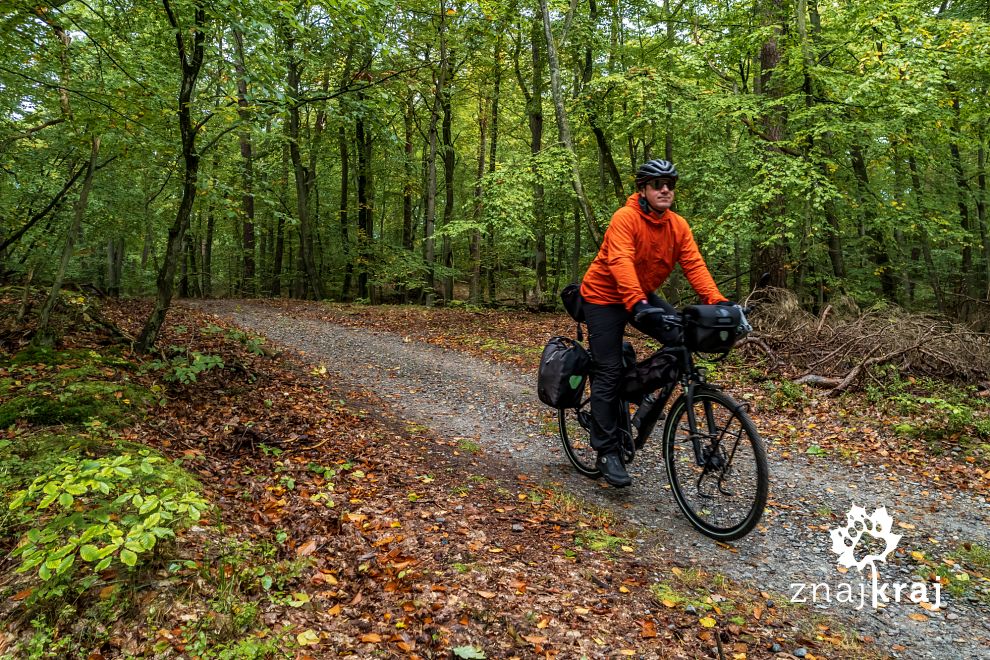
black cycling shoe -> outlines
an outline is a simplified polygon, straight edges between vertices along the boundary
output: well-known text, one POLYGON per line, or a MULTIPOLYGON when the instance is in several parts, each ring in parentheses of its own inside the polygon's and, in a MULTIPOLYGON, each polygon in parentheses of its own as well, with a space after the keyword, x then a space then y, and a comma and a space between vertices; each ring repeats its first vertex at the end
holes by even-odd
POLYGON ((598 455, 596 466, 601 472, 607 483, 616 488, 621 488, 629 486, 632 481, 623 464, 618 452, 611 452, 598 455))

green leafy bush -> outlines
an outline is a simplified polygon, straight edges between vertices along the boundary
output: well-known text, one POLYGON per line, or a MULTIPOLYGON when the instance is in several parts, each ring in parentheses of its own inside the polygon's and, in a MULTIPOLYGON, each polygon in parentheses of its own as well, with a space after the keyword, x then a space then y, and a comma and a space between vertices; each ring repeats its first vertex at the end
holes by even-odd
POLYGON ((173 357, 170 361, 166 362, 159 360, 154 361, 150 364, 151 368, 165 371, 164 380, 171 382, 177 382, 183 384, 189 384, 196 381, 199 375, 213 369, 224 369, 223 359, 216 355, 199 353, 194 351, 187 355, 183 354, 173 357))
POLYGON ((196 483, 172 463, 146 449, 98 457, 79 455, 61 458, 58 467, 36 478, 29 487, 13 494, 9 507, 34 523, 11 554, 21 562, 16 571, 22 573, 35 569, 42 580, 58 586, 50 591, 61 592, 80 563, 90 565, 90 579, 84 579, 80 586, 87 588, 97 573, 115 565, 133 567, 150 555, 161 540, 175 536, 175 531, 198 521, 209 506, 202 496, 189 487, 196 483))

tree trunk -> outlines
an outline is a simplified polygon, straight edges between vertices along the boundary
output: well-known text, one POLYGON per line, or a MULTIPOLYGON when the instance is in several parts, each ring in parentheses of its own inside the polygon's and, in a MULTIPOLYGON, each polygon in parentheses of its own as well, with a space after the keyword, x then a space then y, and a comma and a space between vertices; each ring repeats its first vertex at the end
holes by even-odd
POLYGON ((580 281, 581 275, 579 271, 580 263, 582 237, 581 226, 581 214, 579 206, 575 205, 574 211, 573 234, 573 240, 571 262, 571 281, 576 283, 580 281))
POLYGON ((247 78, 243 42, 243 33, 236 26, 233 31, 236 48, 235 69, 237 80, 238 117, 245 126, 239 132, 239 141, 241 161, 242 194, 241 198, 243 263, 242 267, 243 293, 250 297, 257 295, 255 248, 255 200, 253 192, 253 154, 250 125, 251 115, 247 98, 247 78))
MULTIPOLYGON (((455 155, 452 137, 452 127, 451 86, 453 79, 453 72, 450 67, 448 57, 448 72, 442 96, 442 110, 443 114, 441 130, 442 142, 442 158, 444 169, 444 185, 445 199, 443 215, 443 225, 446 230, 452 224, 454 208, 454 181, 455 155)), ((449 232, 444 232, 442 243, 442 259, 444 267, 443 286, 443 297, 445 303, 449 303, 454 298, 452 239, 449 232)))
POLYGON ((959 292, 966 296, 971 296, 984 287, 973 287, 973 251, 972 246, 974 234, 969 209, 970 186, 965 176, 958 139, 960 134, 960 103, 957 91, 953 86, 949 85, 949 92, 953 95, 952 104, 954 116, 952 136, 950 143, 950 151, 953 171, 955 175, 957 190, 957 207, 959 211, 961 227, 967 236, 962 249, 961 277, 958 286, 959 292))
POLYGON ((572 161, 572 184, 590 233, 596 244, 601 244, 601 234, 594 217, 593 212, 584 190, 580 172, 580 166, 574 148, 560 86, 558 57, 552 34, 549 15, 547 7, 547 0, 540 0, 540 5, 546 42, 551 81, 551 91, 555 108, 559 136, 562 144, 573 156, 572 161))
MULTIPOLYGON (((596 108, 589 103, 586 109, 589 125, 595 138, 599 156, 600 165, 611 182, 617 202, 621 207, 625 202, 626 196, 621 176, 616 166, 610 145, 604 131, 600 126, 596 108)), ((594 70, 594 53, 593 46, 589 43, 585 50, 585 58, 582 76, 582 88, 592 81, 594 70)), ((598 13, 596 0, 589 0, 589 19, 592 25, 597 25, 598 13)))
POLYGON ((341 161, 340 198, 340 203, 338 215, 340 225, 341 241, 345 264, 345 269, 341 292, 341 299, 348 302, 351 298, 351 290, 354 267, 353 260, 353 253, 350 240, 349 221, 349 184, 350 180, 349 159, 349 147, 345 128, 341 126, 338 133, 338 141, 341 161))
POLYGON ((39 319, 34 340, 36 345, 50 346, 54 344, 54 338, 49 329, 51 314, 58 299, 65 273, 73 252, 74 246, 82 227, 82 221, 88 205, 88 199, 92 186, 95 169, 100 147, 100 137, 93 137, 91 143, 91 153, 85 177, 77 200, 74 207, 73 220, 68 230, 60 261, 54 277, 53 285, 45 302, 39 314, 39 319))
POLYGON ((884 297, 892 301, 896 301, 896 280, 887 245, 887 241, 882 228, 878 226, 878 221, 875 209, 875 202, 871 198, 869 177, 864 155, 860 146, 854 145, 850 150, 853 171, 857 184, 859 202, 863 211, 865 228, 869 241, 869 251, 879 276, 884 297))
MULTIPOLYGON (((769 36, 760 49, 760 69, 754 81, 754 91, 757 95, 777 99, 783 95, 782 85, 775 83, 774 74, 782 56, 779 47, 782 0, 767 0, 761 7, 761 24, 771 29, 769 36)), ((751 287, 764 272, 770 275, 769 286, 787 288, 787 274, 788 246, 781 238, 771 243, 757 239, 752 242, 751 273, 751 287)), ((779 148, 774 144, 782 139, 786 124, 785 118, 776 110, 768 110, 761 119, 768 142, 765 146, 767 160, 779 148)), ((759 223, 761 235, 771 235, 773 226, 783 214, 786 200, 778 193, 761 207, 759 223)))
POLYGON ((415 175, 413 157, 414 152, 413 137, 413 122, 415 114, 415 95, 411 92, 407 95, 406 104, 406 111, 404 115, 404 168, 405 180, 403 186, 403 202, 402 245, 404 249, 411 252, 414 246, 413 227, 413 192, 415 187, 414 180, 415 175))
POLYGON ((208 298, 213 296, 213 275, 212 270, 214 231, 215 233, 215 218, 216 220, 215 208, 211 205, 207 214, 207 223, 205 236, 203 241, 202 254, 203 288, 203 296, 208 298))
POLYGON ((987 186, 986 169, 987 163, 985 141, 985 125, 981 125, 978 134, 978 143, 977 164, 978 168, 977 179, 978 192, 976 206, 978 223, 980 231, 986 282, 982 295, 985 300, 990 300, 990 238, 988 234, 986 206, 987 206, 987 186))
MULTIPOLYGON (((927 225, 926 210, 921 192, 922 190, 920 176, 914 154, 909 154, 908 162, 914 194, 917 206, 917 210, 920 217, 919 228, 923 255, 939 313, 945 314, 946 310, 945 299, 941 285, 938 272, 934 263, 931 246, 931 241, 927 225)), ((907 136, 909 141, 911 140, 910 131, 907 136)))
MULTIPOLYGON (((494 173, 496 169, 496 160, 498 141, 499 119, 499 109, 502 71, 501 62, 502 46, 501 35, 496 42, 495 62, 496 66, 494 76, 491 115, 491 133, 488 163, 488 173, 494 173)), ((493 306, 497 301, 495 272, 496 249, 495 244, 495 225, 490 219, 487 225, 487 254, 485 260, 485 266, 489 301, 493 306)))
POLYGON ((182 71, 182 77, 178 99, 178 116, 181 138, 183 160, 185 169, 180 204, 174 221, 169 230, 165 256, 156 281, 157 291, 155 305, 140 334, 136 347, 139 352, 147 353, 156 342, 172 298, 175 272, 195 201, 200 157, 195 145, 197 134, 203 123, 194 124, 191 113, 192 98, 205 55, 206 23, 206 12, 202 2, 196 1, 193 37, 193 53, 186 54, 186 30, 180 26, 172 10, 169 0, 162 0, 170 23, 175 33, 176 45, 182 71))
POLYGON ((435 89, 434 101, 431 110, 428 132, 427 173, 425 223, 424 257, 428 270, 428 283, 425 304, 430 307, 434 304, 436 289, 435 266, 435 237, 437 178, 438 127, 443 103, 443 96, 448 68, 448 55, 446 37, 446 3, 442 1, 440 9, 438 33, 440 55, 439 70, 434 77, 435 89))
MULTIPOLYGON (((841 282, 846 278, 840 219, 833 198, 829 197, 822 205, 826 221, 827 241, 827 249, 834 277, 841 282)), ((814 54, 809 52, 807 35, 805 35, 804 18, 807 11, 812 27, 812 38, 816 46, 820 40, 821 24, 817 0, 801 0, 798 5, 799 28, 802 32, 802 42, 805 46, 806 93, 809 104, 814 104, 813 98, 818 86, 813 79, 810 72, 813 68, 814 54)), ((823 177, 830 178, 828 163, 833 159, 832 132, 825 132, 820 141, 824 157, 820 161, 818 167, 823 177)), ((826 54, 821 57, 822 64, 827 67, 831 65, 830 57, 826 54)))
MULTIPOLYGON (((544 128, 544 119, 542 101, 545 90, 542 25, 538 17, 534 17, 530 25, 530 36, 532 51, 532 74, 531 85, 528 89, 522 77, 519 65, 519 49, 517 49, 515 60, 516 73, 519 85, 525 99, 530 135, 530 149, 533 157, 531 166, 535 173, 537 159, 542 150, 542 139, 544 128)), ((536 239, 536 248, 533 253, 532 266, 536 274, 534 302, 538 306, 542 304, 543 295, 546 289, 545 220, 545 210, 544 187, 539 177, 534 176, 533 187, 533 228, 536 239)))
POLYGON ((488 118, 485 111, 485 99, 481 98, 478 105, 479 140, 477 174, 474 190, 474 219, 476 227, 471 231, 470 246, 470 266, 469 297, 470 303, 477 304, 481 301, 480 279, 481 275, 481 232, 479 228, 483 209, 483 192, 482 181, 485 171, 485 160, 487 148, 487 136, 488 118))
POLYGON ((283 30, 287 72, 287 88, 289 99, 287 130, 291 158, 295 180, 297 216, 299 220, 299 253, 307 278, 317 300, 325 297, 317 269, 313 249, 313 231, 311 221, 310 194, 310 176, 307 168, 303 162, 300 146, 301 137, 300 124, 300 83, 302 63, 295 55, 295 38, 291 28, 287 27, 283 30))
MULTIPOLYGON (((358 173, 357 184, 358 206, 358 249, 361 265, 358 271, 358 294, 361 299, 371 299, 368 285, 369 278, 368 267, 371 256, 371 248, 374 239, 372 202, 370 198, 371 176, 372 139, 370 131, 367 132, 363 115, 359 115, 356 121, 356 138, 358 153, 358 173)), ((364 100, 363 94, 358 94, 359 102, 364 100)))

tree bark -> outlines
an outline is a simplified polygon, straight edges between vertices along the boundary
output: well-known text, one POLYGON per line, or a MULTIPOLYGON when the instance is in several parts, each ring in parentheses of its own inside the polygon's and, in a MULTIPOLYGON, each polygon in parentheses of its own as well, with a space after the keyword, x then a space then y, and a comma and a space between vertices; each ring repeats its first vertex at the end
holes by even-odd
POLYGON ((555 108, 559 135, 562 145, 573 155, 572 162, 572 184, 590 233, 596 244, 601 244, 601 233, 598 227, 591 207, 584 190, 580 172, 580 167, 571 137, 569 125, 564 106, 559 77, 559 65, 556 48, 553 38, 547 6, 547 0, 540 0, 540 5, 546 42, 551 81, 551 91, 555 108))
POLYGON ((40 312, 34 343, 45 346, 50 346, 55 342, 49 328, 51 314, 58 299, 65 273, 73 252, 74 246, 80 232, 82 223, 87 207, 100 147, 100 137, 93 137, 91 143, 91 153, 86 172, 79 196, 75 204, 72 222, 68 230, 60 261, 54 277, 53 285, 45 302, 40 312))
POLYGON ((156 341, 170 304, 173 292, 175 272, 182 250, 183 240, 188 229, 196 195, 200 157, 195 144, 202 122, 194 124, 192 120, 191 107, 192 99, 205 56, 206 12, 202 1, 197 1, 194 6, 193 51, 187 52, 185 35, 187 30, 181 27, 173 11, 169 0, 162 0, 169 21, 175 33, 177 51, 182 73, 178 102, 178 116, 184 165, 185 169, 180 204, 174 221, 169 230, 165 256, 156 281, 157 291, 155 305, 141 332, 136 345, 137 351, 147 353, 156 341))
MULTIPOLYGON (((453 80, 453 72, 450 66, 448 57, 448 71, 441 101, 443 115, 441 125, 442 147, 442 160, 444 168, 444 197, 443 225, 446 230, 452 222, 454 209, 454 183, 455 155, 452 134, 452 108, 450 87, 453 80)), ((445 231, 443 235, 442 246, 442 261, 444 266, 443 285, 443 297, 445 303, 449 303, 454 296, 452 238, 449 232, 445 231)))
POLYGON ((476 179, 474 189, 474 219, 476 227, 471 231, 470 246, 470 266, 469 299, 474 305, 481 302, 481 232, 479 228, 483 209, 483 196, 482 178, 485 172, 485 162, 487 147, 487 138, 488 118, 485 107, 485 98, 480 98, 478 106, 479 142, 476 179))
MULTIPOLYGON (((908 164, 918 213, 920 217, 919 223, 922 252, 929 275, 930 283, 932 287, 939 313, 944 314, 946 310, 945 298, 940 281, 938 272, 934 263, 931 245, 931 241, 927 226, 926 209, 921 192, 921 182, 916 160, 913 154, 908 155, 908 164)), ((908 140, 912 138, 909 131, 908 140)))
POLYGON ((309 284, 317 299, 324 299, 324 293, 317 269, 313 249, 313 230, 311 220, 310 193, 310 177, 308 169, 303 162, 300 145, 301 139, 300 101, 301 97, 300 85, 302 62, 295 55, 295 37, 290 27, 285 27, 283 37, 286 57, 287 79, 287 88, 289 100, 287 130, 291 158, 295 180, 297 216, 299 220, 299 252, 309 284))
POLYGON ((892 301, 896 301, 896 279, 894 273, 894 268, 889 255, 886 237, 879 226, 874 202, 871 198, 869 177, 863 152, 859 145, 854 145, 850 150, 853 171, 857 184, 859 202, 864 214, 864 223, 869 240, 869 251, 879 276, 884 297, 892 301))
POLYGON ((241 158, 242 193, 241 200, 243 257, 242 274, 244 293, 249 296, 257 295, 255 247, 255 200, 253 190, 254 175, 253 170, 253 149, 250 126, 251 114, 247 98, 247 80, 242 31, 235 26, 233 33, 236 47, 235 70, 237 78, 237 99, 239 120, 245 125, 239 132, 239 143, 241 158))

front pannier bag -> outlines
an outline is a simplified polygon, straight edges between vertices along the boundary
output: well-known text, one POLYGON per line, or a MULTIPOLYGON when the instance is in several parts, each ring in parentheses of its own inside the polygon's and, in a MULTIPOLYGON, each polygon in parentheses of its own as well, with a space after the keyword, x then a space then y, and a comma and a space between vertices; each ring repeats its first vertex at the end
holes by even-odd
POLYGON ((575 408, 580 405, 592 363, 590 355, 579 342, 566 337, 554 336, 548 342, 542 354, 538 374, 538 396, 543 403, 554 408, 575 408))
POLYGON ((729 351, 739 337, 742 314, 738 308, 726 305, 692 305, 683 310, 685 325, 685 344, 690 350, 711 353, 724 353, 729 351))

